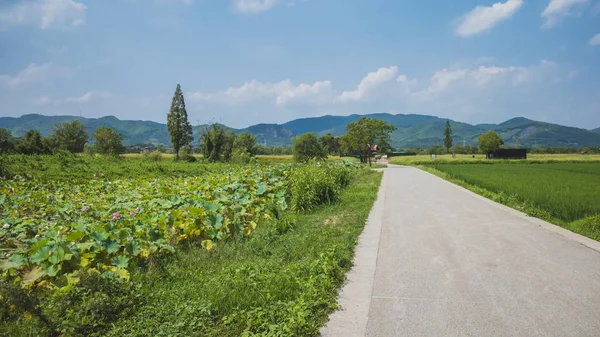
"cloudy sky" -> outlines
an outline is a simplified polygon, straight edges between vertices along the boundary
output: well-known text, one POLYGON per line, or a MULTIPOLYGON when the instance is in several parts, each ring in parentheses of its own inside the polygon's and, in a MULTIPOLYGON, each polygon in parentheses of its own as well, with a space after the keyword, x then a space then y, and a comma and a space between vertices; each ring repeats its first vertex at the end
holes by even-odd
POLYGON ((278 123, 301 117, 378 112, 428 114, 471 123, 497 123, 516 116, 586 128, 600 127, 600 0, 459 0, 110 0, 1 0, 0 8, 0 116, 17 116, 29 113, 52 115, 67 114, 94 117, 113 115, 121 119, 138 119, 165 122, 176 83, 182 84, 191 123, 221 122, 234 127, 243 127, 261 122, 278 123))

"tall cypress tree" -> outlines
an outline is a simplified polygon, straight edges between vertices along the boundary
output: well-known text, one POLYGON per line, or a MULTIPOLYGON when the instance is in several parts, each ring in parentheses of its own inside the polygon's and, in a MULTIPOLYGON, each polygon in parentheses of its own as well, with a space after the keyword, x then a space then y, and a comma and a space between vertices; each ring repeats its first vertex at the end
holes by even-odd
POLYGON ((186 111, 184 97, 180 86, 178 83, 173 98, 171 107, 168 116, 167 127, 170 134, 170 138, 175 152, 176 160, 179 160, 179 152, 181 148, 190 145, 193 139, 192 127, 188 120, 188 116, 186 111))
POLYGON ((453 143, 452 134, 452 130, 450 125, 449 120, 447 120, 445 125, 444 136, 444 145, 446 148, 448 154, 450 148, 451 148, 453 143))

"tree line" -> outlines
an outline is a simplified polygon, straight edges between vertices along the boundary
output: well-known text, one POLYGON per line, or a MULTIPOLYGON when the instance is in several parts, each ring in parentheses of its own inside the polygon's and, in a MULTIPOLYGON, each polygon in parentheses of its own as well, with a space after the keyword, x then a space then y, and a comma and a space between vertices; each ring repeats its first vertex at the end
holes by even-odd
POLYGON ((92 145, 88 143, 89 135, 86 126, 77 120, 74 120, 70 122, 56 123, 53 129, 53 133, 47 137, 43 137, 38 130, 30 130, 26 131, 23 137, 13 137, 10 131, 0 127, 0 154, 6 154, 10 153, 31 155, 38 154, 51 154, 57 151, 67 151, 73 153, 80 153, 86 151, 109 155, 118 155, 124 151, 123 140, 124 136, 110 128, 103 126, 96 129, 92 136, 93 141, 92 145))

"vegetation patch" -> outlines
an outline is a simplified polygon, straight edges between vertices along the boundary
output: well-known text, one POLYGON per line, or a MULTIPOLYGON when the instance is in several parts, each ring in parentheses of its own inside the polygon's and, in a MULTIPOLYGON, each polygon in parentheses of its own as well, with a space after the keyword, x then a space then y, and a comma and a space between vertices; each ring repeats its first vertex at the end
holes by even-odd
MULTIPOLYGON (((151 259, 144 263, 134 263, 138 259, 128 256, 127 243, 117 246, 118 255, 130 258, 128 266, 121 265, 130 273, 130 281, 125 280, 116 273, 105 273, 95 268, 83 269, 71 276, 80 280, 63 284, 52 281, 53 287, 38 287, 33 291, 17 286, 10 271, 3 277, 2 286, 2 333, 12 335, 85 335, 89 336, 202 335, 206 336, 253 335, 315 335, 335 305, 337 293, 351 264, 353 250, 375 197, 381 173, 368 170, 358 170, 355 176, 335 177, 329 181, 349 185, 348 189, 338 191, 335 204, 327 207, 310 205, 311 212, 294 215, 278 207, 264 214, 271 214, 271 219, 243 220, 252 225, 252 236, 247 236, 244 225, 237 240, 225 240, 210 248, 194 244, 194 240, 183 238, 172 251, 158 259, 151 259), (335 226, 322 226, 326 218, 341 217, 347 220, 335 226)), ((221 174, 234 180, 228 184, 218 183, 224 187, 263 175, 250 187, 240 187, 240 191, 276 199, 278 181, 287 182, 271 178, 292 176, 294 170, 282 167, 274 171, 244 170, 221 174)), ((176 185, 188 193, 179 197, 183 208, 197 191, 190 179, 165 182, 160 188, 176 185)), ((229 213, 227 207, 211 216, 205 216, 213 231, 212 220, 224 222, 229 213), (223 214, 220 221, 216 214, 223 214)), ((166 219, 156 221, 159 229, 164 220, 173 224, 182 218, 171 213, 180 207, 170 207, 166 219)), ((263 203, 265 212, 282 201, 263 203)), ((181 226, 195 226, 193 221, 181 221, 181 226)), ((107 224, 116 224, 122 219, 108 220, 107 224)), ((32 227, 26 227, 24 236, 28 237, 32 227)), ((151 213, 142 206, 139 214, 151 213)), ((163 244, 172 244, 174 240, 168 239, 163 244)), ((71 249, 69 239, 63 244, 71 249)), ((262 214, 254 210, 252 217, 262 214)), ((135 187, 131 193, 140 193, 135 187)), ((231 215, 245 213, 240 210, 231 215)), ((80 231, 71 229, 67 233, 80 231)))

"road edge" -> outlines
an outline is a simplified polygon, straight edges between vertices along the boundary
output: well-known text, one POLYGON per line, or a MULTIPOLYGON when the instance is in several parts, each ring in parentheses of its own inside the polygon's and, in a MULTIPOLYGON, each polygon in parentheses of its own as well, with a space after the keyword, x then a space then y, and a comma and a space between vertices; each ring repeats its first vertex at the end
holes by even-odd
POLYGON ((342 307, 330 315, 329 320, 320 331, 320 335, 326 337, 364 336, 366 332, 371 301, 379 248, 387 188, 387 178, 386 169, 382 169, 383 173, 376 200, 370 212, 365 226, 358 239, 353 262, 353 266, 348 275, 346 283, 340 292, 337 303, 342 307))

